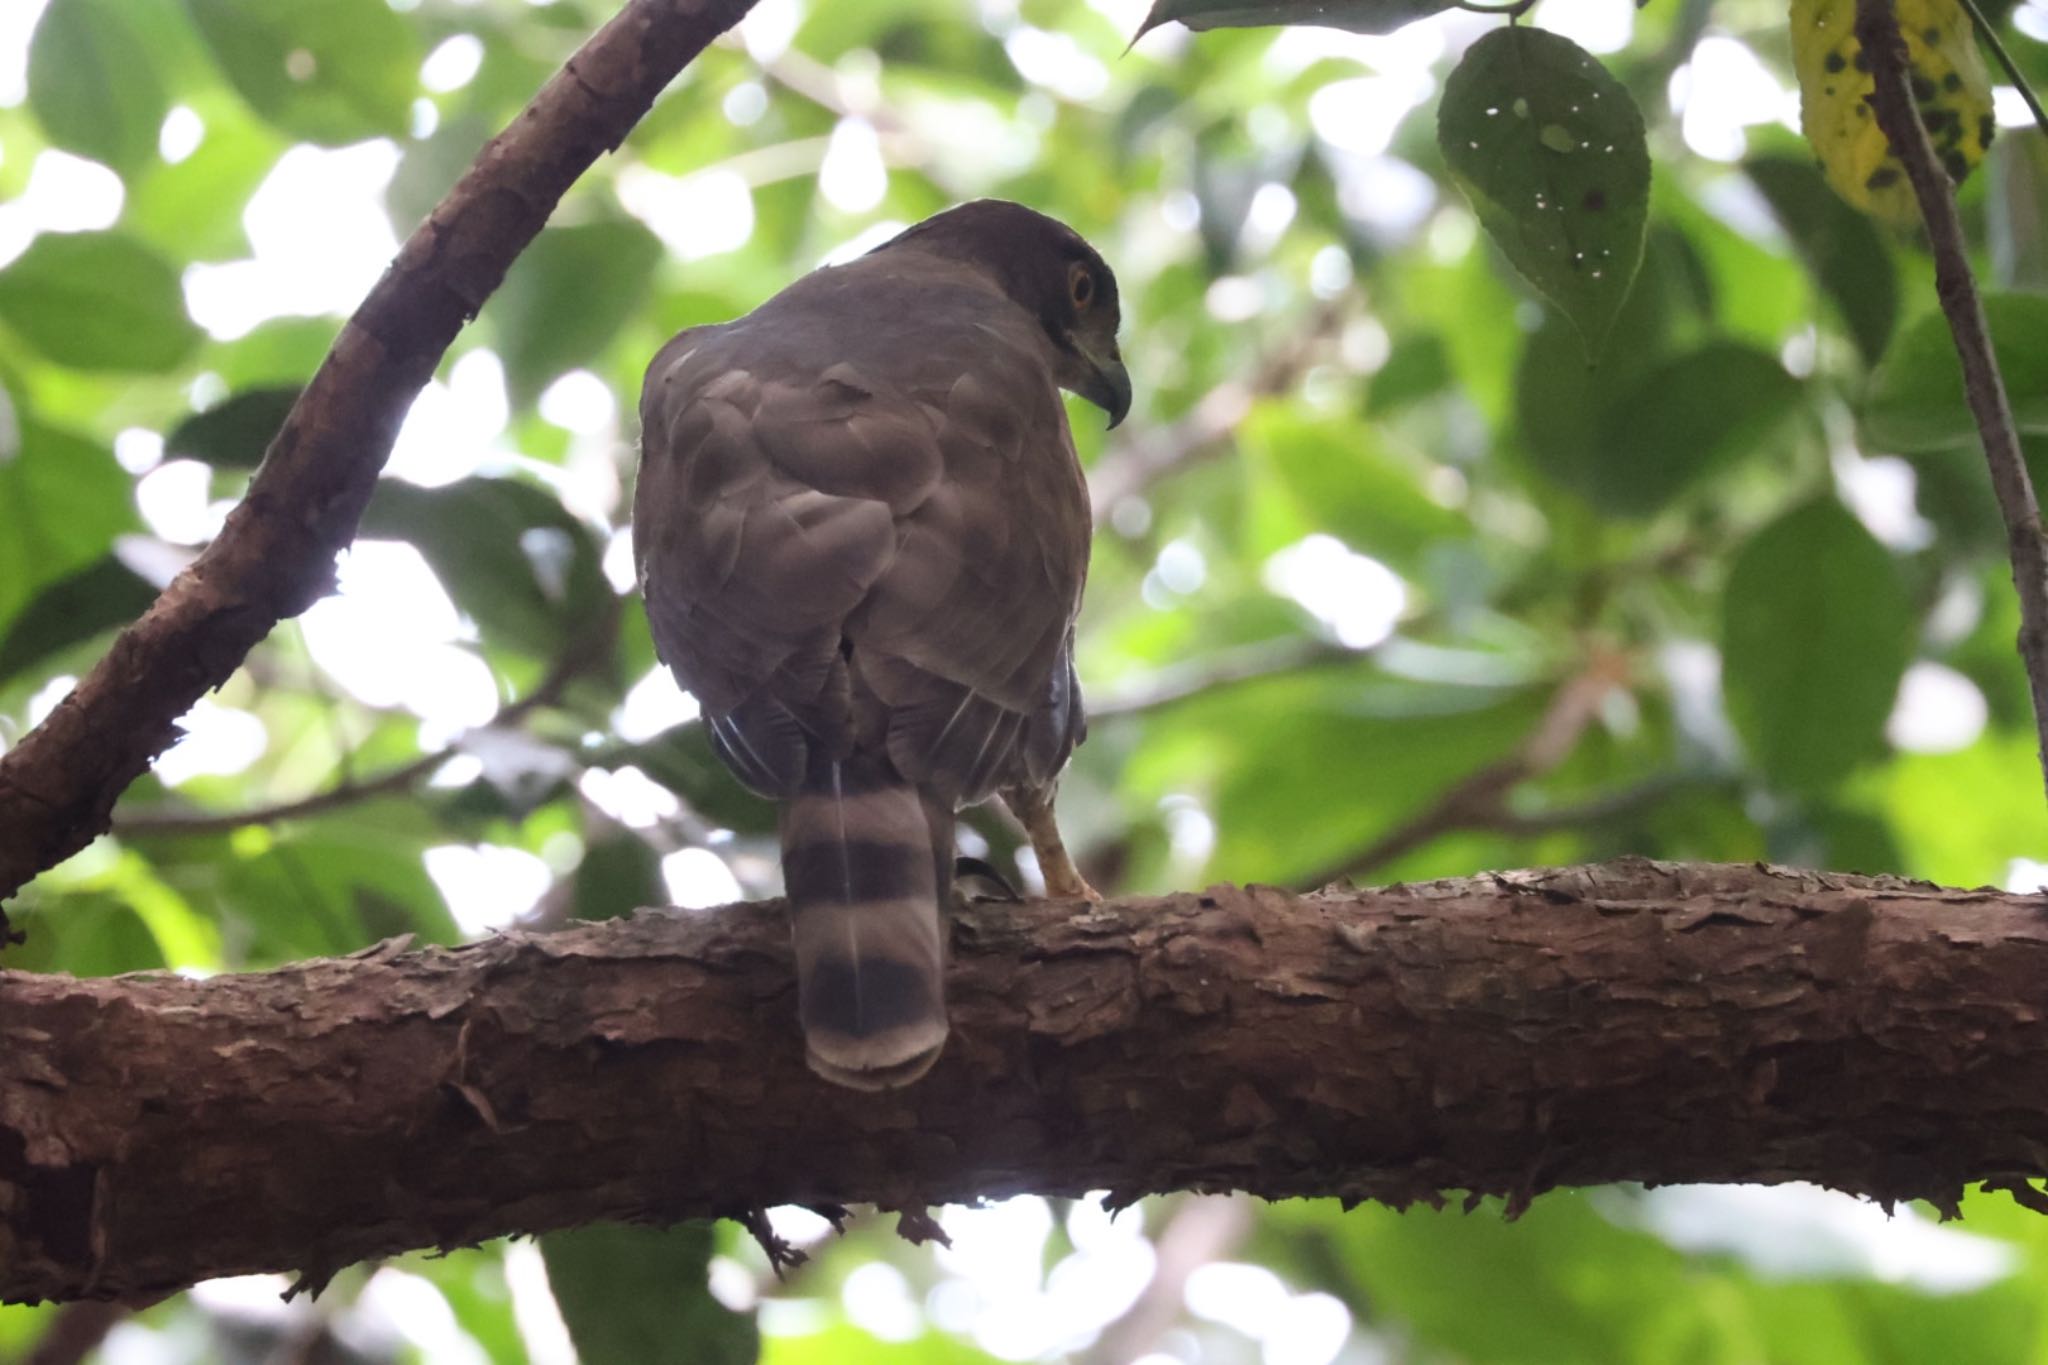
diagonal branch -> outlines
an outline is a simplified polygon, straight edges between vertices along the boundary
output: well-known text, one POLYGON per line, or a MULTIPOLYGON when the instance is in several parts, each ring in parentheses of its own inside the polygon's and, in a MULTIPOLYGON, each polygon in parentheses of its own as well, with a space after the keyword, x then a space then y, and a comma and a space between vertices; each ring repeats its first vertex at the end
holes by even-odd
POLYGON ((411 237, 341 333, 276 437, 245 497, 217 537, 49 716, 0 760, 0 901, 107 829, 116 797, 177 737, 174 723, 204 693, 224 681, 278 620, 297 614, 331 586, 334 556, 350 541, 405 413, 462 325, 476 313, 568 188, 599 156, 616 147, 678 71, 751 8, 752 0, 630 0, 546 85, 516 121, 481 151, 475 163, 411 237))
POLYGON ((1967 400, 1978 427, 1996 497, 2005 526, 2022 621, 2017 646, 2030 683, 2044 783, 2048 789, 2048 541, 1967 253, 1951 181, 1932 144, 1912 94, 1907 52, 1891 0, 1857 0, 1855 32, 1870 65, 1875 90, 1869 98, 1876 120, 1905 169, 1920 206, 1935 264, 1937 293, 1959 357, 1967 400))
POLYGON ((1966 1181, 2020 1183, 2048 1174, 2048 926, 2037 897, 1764 867, 1629 861, 1298 897, 1265 887, 1110 902, 985 904, 955 925, 950 984, 954 1036, 936 1069, 916 1086, 882 1095, 835 1089, 803 1069, 783 911, 774 904, 673 912, 413 953, 392 942, 353 956, 201 981, 160 973, 93 980, 0 971, 0 1299, 142 1297, 214 1274, 297 1268, 312 1286, 358 1258, 612 1218, 664 1221, 787 1203, 918 1206, 985 1196, 1196 1190, 1434 1202, 1445 1189, 1508 1195, 1512 1208, 1553 1187, 1619 1181, 1811 1180, 1884 1199, 1927 1198, 1952 1211, 1966 1181))

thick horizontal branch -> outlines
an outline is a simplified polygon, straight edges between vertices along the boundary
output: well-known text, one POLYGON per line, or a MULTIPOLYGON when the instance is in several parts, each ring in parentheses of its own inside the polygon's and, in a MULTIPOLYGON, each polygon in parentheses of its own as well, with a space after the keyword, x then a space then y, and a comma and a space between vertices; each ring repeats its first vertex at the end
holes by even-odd
POLYGON ((788 1202, 911 1205, 1015 1194, 1239 1189, 1267 1197, 1321 1194, 1409 1203, 1452 1189, 1527 1198, 1555 1186, 1620 1181, 1810 1180, 1887 1199, 1923 1197, 1952 1208, 1965 1182, 2048 1174, 2048 921, 2039 898, 1757 867, 1629 862, 1299 897, 1260 887, 1086 906, 1040 902, 975 907, 958 918, 950 980, 955 1034, 933 1074, 901 1093, 859 1094, 815 1080, 801 1064, 784 922, 776 905, 681 912, 412 953, 393 943, 348 958, 203 981, 151 974, 95 981, 0 972, 0 1299, 134 1297, 224 1273, 297 1268, 313 1282, 359 1257, 611 1218, 666 1220, 788 1202))
POLYGON ((271 445, 246 495, 213 541, 46 719, 0 760, 0 901, 105 831, 115 799, 177 736, 175 723, 203 693, 223 682, 279 620, 298 613, 331 587, 335 555, 350 542, 405 414, 463 324, 474 316, 568 188, 598 157, 618 145, 677 72, 750 9, 753 0, 631 0, 542 89, 518 119, 480 152, 476 162, 414 233, 342 331, 271 445))

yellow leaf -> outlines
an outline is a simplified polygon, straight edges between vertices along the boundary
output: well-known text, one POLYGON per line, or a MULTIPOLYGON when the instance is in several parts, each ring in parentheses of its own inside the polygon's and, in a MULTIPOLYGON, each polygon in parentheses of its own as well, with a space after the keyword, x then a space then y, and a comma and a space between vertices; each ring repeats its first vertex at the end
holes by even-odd
MULTIPOLYGON (((1849 203, 1889 222, 1906 226, 1920 221, 1917 205, 1903 168, 1878 126, 1867 100, 1875 87, 1854 31, 1855 0, 1791 0, 1793 55, 1801 89, 1802 125, 1831 185, 1849 203)), ((1896 11, 1906 43, 1914 97, 1939 157, 1954 182, 1960 184, 1984 157, 1994 131, 1989 74, 1966 15, 1955 0, 1897 0, 1896 11)))

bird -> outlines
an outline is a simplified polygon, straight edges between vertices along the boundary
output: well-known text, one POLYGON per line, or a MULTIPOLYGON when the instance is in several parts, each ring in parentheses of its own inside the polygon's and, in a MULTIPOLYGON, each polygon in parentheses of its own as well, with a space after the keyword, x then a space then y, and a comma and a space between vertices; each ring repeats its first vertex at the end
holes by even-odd
POLYGON ((1117 279, 1101 255, 1066 224, 1018 203, 983 198, 935 214, 849 262, 812 271, 737 320, 682 330, 652 358, 643 387, 633 534, 638 579, 659 658, 699 703, 713 750, 742 784, 775 802, 807 1065, 826 1080, 865 1091, 907 1086, 930 1070, 948 1037, 944 977, 957 810, 999 794, 1026 829, 1051 896, 1098 899, 1065 852, 1052 809, 1060 771, 1087 731, 1073 654, 1092 531, 1089 499, 1060 390, 1073 392, 1121 423, 1133 398, 1117 337, 1121 321, 1117 279))

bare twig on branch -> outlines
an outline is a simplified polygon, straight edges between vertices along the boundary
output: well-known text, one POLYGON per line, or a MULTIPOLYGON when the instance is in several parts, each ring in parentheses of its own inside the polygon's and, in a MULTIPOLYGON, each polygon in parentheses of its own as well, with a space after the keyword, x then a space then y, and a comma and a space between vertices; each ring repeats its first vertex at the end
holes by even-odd
MULTIPOLYGON (((407 790, 429 777, 460 750, 460 739, 448 749, 421 755, 418 759, 368 779, 347 778, 331 789, 304 798, 236 811, 208 814, 141 812, 114 820, 113 833, 136 837, 218 835, 249 826, 268 826, 289 820, 307 818, 407 790)), ((622 609, 619 599, 612 596, 598 624, 576 634, 539 682, 525 695, 505 705, 479 730, 509 730, 518 728, 536 712, 558 703, 574 680, 608 655, 622 609)))
POLYGON ((1301 881, 1302 887, 1321 887, 1367 873, 1452 831, 1512 822, 1506 803, 1515 786, 1528 779, 1551 771, 1569 756, 1611 690, 1625 681, 1627 664, 1624 656, 1600 652, 1560 687, 1534 730, 1515 753, 1456 782, 1417 815, 1390 830, 1359 851, 1301 881))
POLYGON ((2048 790, 2048 541, 1967 253, 1951 181, 1932 144, 1911 91, 1908 55, 1891 0, 1857 0, 1855 34, 1869 61, 1874 88, 1870 101, 1875 118, 1903 165, 1919 203, 1935 264, 1937 293, 1959 356, 1967 400, 1980 433, 1992 484, 2005 525, 2022 623, 2017 643, 2031 690, 2044 783, 2048 790))
POLYGON ((413 953, 385 944, 355 956, 199 981, 158 973, 97 980, 0 972, 0 1298, 131 1298, 219 1274, 297 1268, 313 1286, 362 1257, 617 1217, 659 1221, 778 1205, 870 1202, 903 1210, 983 1196, 1196 1190, 1434 1202, 1445 1189, 1505 1195, 1514 1209, 1548 1188, 1619 1181, 1814 1181, 1883 1199, 1927 1198, 1952 1211, 1967 1181, 2025 1182, 2048 1174, 2048 924, 2037 897, 1760 866, 1624 862, 1297 897, 1266 887, 1108 902, 987 904, 956 921, 950 974, 953 1039, 928 1078, 886 1095, 832 1088, 804 1069, 782 907, 667 913, 413 953))
POLYGON ((599 156, 617 146, 676 73, 750 9, 752 0, 631 0, 552 78, 515 122, 483 149, 474 165, 412 236, 348 323, 273 442, 248 492, 214 542, 180 575, 46 720, 0 758, 0 901, 105 830, 115 798, 178 736, 174 724, 204 692, 222 683, 278 620, 297 614, 330 587, 335 554, 350 541, 405 413, 462 325, 475 315, 566 190, 599 156))
POLYGON ((70 1304, 52 1318, 48 1327, 26 1358, 24 1365, 79 1365, 91 1358, 113 1327, 129 1315, 131 1308, 117 1303, 78 1301, 70 1304))
POLYGON ((1366 657, 1368 652, 1305 636, 1259 642, 1224 650, 1158 671, 1141 685, 1088 704, 1090 720, 1140 714, 1168 706, 1187 699, 1244 683, 1366 657))
POLYGON ((1250 1233, 1255 1219, 1251 1202, 1241 1196, 1193 1196, 1178 1205, 1155 1241, 1156 1258, 1152 1277, 1128 1310, 1105 1327, 1094 1345, 1078 1357, 1078 1365, 1130 1365, 1153 1352, 1161 1337, 1186 1315, 1186 1285, 1195 1270, 1231 1255, 1250 1233))
POLYGON ((1093 516, 1098 525, 1104 522, 1122 500, 1142 494, 1167 474, 1222 454, 1232 448, 1231 436, 1258 398, 1290 391, 1320 354, 1347 314, 1339 300, 1322 304, 1311 317, 1257 364, 1250 378, 1225 380, 1203 396, 1185 416, 1170 425, 1132 436, 1101 458, 1088 474, 1093 516))

